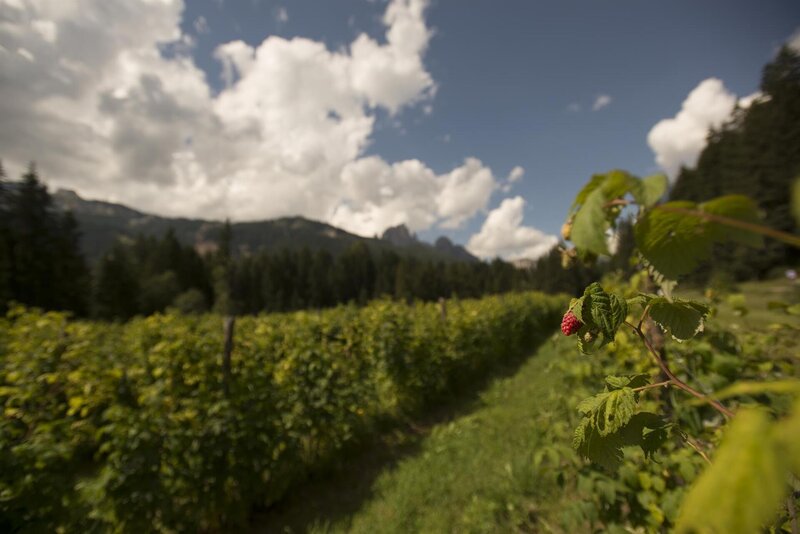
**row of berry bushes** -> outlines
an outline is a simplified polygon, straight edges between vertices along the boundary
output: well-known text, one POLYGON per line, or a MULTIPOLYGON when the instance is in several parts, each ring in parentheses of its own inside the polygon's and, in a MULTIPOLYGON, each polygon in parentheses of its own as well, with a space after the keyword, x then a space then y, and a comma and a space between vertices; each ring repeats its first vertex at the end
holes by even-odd
POLYGON ((0 513, 0 531, 137 532, 213 531, 244 523, 251 506, 272 503, 309 472, 380 422, 424 409, 456 389, 466 387, 493 366, 526 353, 557 326, 566 299, 530 293, 451 302, 446 306, 378 301, 362 308, 342 307, 327 311, 239 318, 237 322, 231 374, 225 388, 221 362, 223 334, 220 316, 189 317, 167 314, 137 319, 123 325, 71 320, 63 314, 14 309, 0 323, 0 513))

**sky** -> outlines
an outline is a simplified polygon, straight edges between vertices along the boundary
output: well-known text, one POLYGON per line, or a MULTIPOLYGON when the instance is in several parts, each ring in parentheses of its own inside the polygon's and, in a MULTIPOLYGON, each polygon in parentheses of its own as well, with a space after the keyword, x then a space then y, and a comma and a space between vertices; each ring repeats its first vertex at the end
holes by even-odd
POLYGON ((575 193, 593 174, 620 167, 640 176, 662 172, 674 179, 681 165, 692 166, 704 145, 708 129, 722 124, 736 105, 747 106, 758 94, 760 71, 784 42, 800 50, 800 3, 795 0, 613 1, 451 0, 0 0, 0 157, 8 174, 15 179, 32 160, 51 189, 70 188, 87 198, 115 201, 158 215, 244 220, 300 215, 367 236, 379 235, 388 227, 404 223, 426 241, 444 234, 481 257, 535 258, 552 247, 575 193))

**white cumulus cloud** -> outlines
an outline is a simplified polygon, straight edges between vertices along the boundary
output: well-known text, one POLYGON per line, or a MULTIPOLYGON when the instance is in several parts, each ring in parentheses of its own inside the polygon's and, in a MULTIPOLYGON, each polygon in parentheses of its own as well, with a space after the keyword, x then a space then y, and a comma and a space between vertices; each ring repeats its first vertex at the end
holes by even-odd
POLYGON ((500 257, 509 260, 524 258, 536 259, 550 251, 558 242, 557 238, 532 227, 523 226, 523 222, 525 202, 521 196, 503 200, 499 207, 490 212, 479 232, 470 238, 466 247, 472 254, 482 258, 500 257))
POLYGON ((656 163, 674 180, 682 166, 693 167, 707 143, 707 137, 710 129, 720 127, 730 116, 737 104, 741 107, 747 107, 761 96, 758 92, 739 98, 725 87, 722 81, 716 78, 710 78, 703 81, 689 93, 675 117, 661 120, 649 132, 647 140, 656 157, 656 163))
POLYGON ((787 41, 787 45, 794 50, 800 53, 800 29, 799 27, 787 41))
MULTIPOLYGON (((362 33, 346 49, 330 50, 321 42, 299 37, 287 39, 272 35, 254 47, 238 40, 218 45, 214 55, 221 63, 225 87, 217 95, 187 52, 193 41, 179 29, 184 6, 182 0, 65 0, 57 2, 0 1, 0 53, 0 67, 3 98, 0 102, 0 155, 12 176, 34 159, 43 176, 55 187, 73 187, 86 196, 124 202, 158 214, 246 220, 297 214, 337 224, 366 236, 401 222, 418 231, 437 225, 454 228, 485 209, 498 183, 491 170, 474 157, 448 172, 437 174, 417 159, 390 163, 377 156, 363 156, 374 129, 378 107, 395 116, 405 107, 429 104, 437 87, 422 61, 432 33, 425 23, 426 0, 390 0, 384 13, 385 39, 381 42, 362 33)), ((193 29, 203 32, 202 21, 193 29)))

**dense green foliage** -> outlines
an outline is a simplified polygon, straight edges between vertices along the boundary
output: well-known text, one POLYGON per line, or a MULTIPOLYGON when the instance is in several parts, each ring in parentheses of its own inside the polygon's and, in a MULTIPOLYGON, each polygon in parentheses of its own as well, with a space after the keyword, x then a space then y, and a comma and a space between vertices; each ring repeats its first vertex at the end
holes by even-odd
MULTIPOLYGON (((790 202, 790 188, 796 177, 800 175, 800 54, 785 46, 764 69, 761 82, 761 95, 748 108, 737 108, 731 120, 712 132, 695 168, 682 170, 670 195, 670 199, 703 202, 722 195, 742 194, 752 198, 763 212, 765 224, 771 228, 788 232, 797 232, 798 224, 791 215, 790 202)), ((727 272, 742 280, 763 275, 772 267, 798 263, 800 251, 778 242, 768 242, 765 250, 758 254, 751 254, 744 248, 718 247, 711 262, 694 276, 701 281, 715 272, 727 272)))
MULTIPOLYGON (((678 376, 686 369, 665 342, 667 334, 681 343, 700 335, 713 308, 707 303, 672 295, 679 278, 695 270, 699 263, 711 256, 714 246, 730 242, 761 248, 764 235, 793 246, 800 242, 796 236, 761 225, 755 203, 744 195, 726 195, 698 204, 684 200, 656 204, 662 193, 644 194, 653 179, 641 180, 620 170, 594 176, 578 195, 567 224, 574 226, 571 237, 581 257, 588 258, 607 253, 604 242, 605 232, 616 228, 620 205, 637 204, 638 211, 633 230, 644 271, 633 277, 628 294, 621 295, 593 282, 580 298, 571 300, 569 310, 582 323, 577 333, 577 349, 587 355, 631 332, 659 372, 658 381, 649 373, 623 374, 615 372, 605 377, 603 391, 582 401, 577 407, 583 416, 575 431, 573 446, 580 455, 613 471, 621 465, 626 447, 639 446, 646 457, 653 457, 664 445, 674 429, 707 460, 708 456, 691 441, 716 425, 713 419, 685 434, 680 428, 682 407, 672 395, 670 403, 653 412, 641 400, 646 391, 661 387, 687 394, 716 411, 716 421, 734 419, 710 466, 689 490, 673 523, 677 532, 730 533, 753 533, 774 519, 783 503, 793 530, 797 529, 795 484, 800 468, 791 458, 800 435, 800 398, 791 411, 786 404, 775 404, 769 399, 757 399, 756 408, 726 406, 715 398, 766 393, 788 393, 800 396, 800 385, 794 365, 775 373, 770 361, 760 368, 761 376, 749 377, 744 369, 728 369, 726 374, 694 364, 687 376, 678 376), (730 387, 720 392, 714 391, 721 385, 730 387), (780 376, 790 380, 774 382, 780 376)), ((734 306, 742 314, 748 312, 741 298, 734 306)), ((790 313, 794 307, 785 303, 777 305, 790 313)), ((781 518, 775 523, 780 528, 785 521, 781 518)), ((797 328, 788 328, 796 336, 797 328)))
POLYGON ((240 318, 237 323, 231 375, 226 394, 221 363, 223 336, 220 316, 156 315, 122 325, 73 321, 63 314, 13 309, 0 324, 0 401, 4 410, 0 426, 0 529, 7 531, 105 530, 130 532, 214 529, 242 522, 253 504, 273 502, 312 469, 382 422, 419 410, 469 384, 491 367, 520 355, 556 326, 565 299, 527 293, 472 301, 449 301, 446 306, 379 301, 363 308, 346 307, 320 312, 240 318))
MULTIPOLYGON (((421 439, 412 431, 403 439, 412 442, 411 451, 366 481, 361 480, 362 456, 335 473, 323 493, 319 480, 290 498, 290 503, 257 522, 257 532, 279 532, 290 526, 293 532, 304 532, 308 525, 317 525, 312 532, 393 533, 418 532, 468 532, 477 533, 548 532, 569 534, 588 532, 671 532, 689 488, 708 465, 699 451, 716 461, 715 447, 725 438, 724 418, 707 406, 688 403, 682 392, 657 387, 639 392, 639 409, 654 413, 675 412, 662 445, 648 458, 640 446, 625 447, 616 471, 582 459, 572 446, 574 431, 585 417, 575 408, 585 399, 596 394, 607 376, 643 377, 658 381, 659 370, 630 330, 621 332, 613 344, 587 358, 575 350, 574 339, 559 335, 541 347, 514 376, 497 380, 470 407, 430 429, 421 439), (371 490, 353 490, 365 483, 371 490)), ((701 336, 670 347, 669 360, 681 378, 702 384, 705 392, 717 388, 732 408, 766 403, 772 419, 790 407, 786 381, 800 372, 796 341, 800 318, 767 308, 767 301, 800 302, 800 290, 786 279, 743 285, 735 295, 745 301, 750 312, 740 317, 725 294, 712 301, 712 313, 701 336), (769 380, 770 389, 726 389, 738 379, 747 381, 769 380)), ((746 506, 712 515, 717 504, 697 500, 704 516, 735 520, 764 509, 746 506)), ((610 276, 601 283, 608 292, 633 297, 637 288, 610 276)), ((761 490, 766 479, 756 470, 759 479, 742 489, 761 490)), ((716 489, 713 497, 722 505, 724 496, 738 492, 716 489)), ((777 511, 767 519, 786 524, 787 516, 777 511)), ((796 456, 782 451, 774 456, 782 462, 796 456)), ((729 468, 732 477, 746 470, 729 468)), ((719 532, 737 532, 730 528, 719 532)))

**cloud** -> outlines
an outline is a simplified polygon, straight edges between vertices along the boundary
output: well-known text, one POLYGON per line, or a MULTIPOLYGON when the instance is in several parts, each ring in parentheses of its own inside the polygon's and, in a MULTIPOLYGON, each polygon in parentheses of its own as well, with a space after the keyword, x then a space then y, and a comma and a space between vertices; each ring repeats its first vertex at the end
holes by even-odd
POLYGON ((480 231, 472 236, 469 240, 466 248, 475 255, 484 258, 500 257, 509 260, 524 258, 535 259, 549 252, 558 241, 555 236, 549 235, 531 227, 523 226, 523 214, 525 203, 523 197, 517 196, 513 198, 503 200, 499 207, 491 211, 487 217, 480 231))
MULTIPOLYGON (((689 93, 675 117, 661 120, 650 130, 647 139, 649 145, 656 155, 656 162, 673 180, 682 166, 693 167, 706 144, 709 129, 720 127, 730 116, 738 101, 736 95, 726 89, 722 81, 716 78, 710 78, 703 81, 689 93)), ((746 96, 741 101, 741 105, 746 106, 751 104, 757 94, 746 96)))
POLYGON ((88 197, 123 202, 158 214, 246 220, 298 214, 336 224, 366 236, 402 222, 417 231, 437 225, 454 228, 485 209, 498 183, 491 170, 474 157, 438 176, 417 159, 388 164, 378 156, 363 157, 373 132, 378 108, 396 117, 406 107, 429 103, 437 88, 423 61, 431 34, 425 23, 425 0, 391 0, 384 11, 385 39, 382 43, 362 33, 346 48, 333 51, 320 42, 303 38, 286 39, 272 35, 254 47, 239 40, 220 44, 213 55, 221 62, 225 87, 217 95, 187 52, 194 42, 179 29, 184 6, 180 0, 85 0, 81 2, 40 2, 20 0, 21 4, 0 3, 0 59, 0 77, 4 98, 0 102, 0 156, 13 175, 35 159, 44 178, 53 186, 74 188, 88 197))
POLYGON ((602 94, 597 96, 592 106, 592 111, 597 111, 601 109, 606 107, 611 104, 612 100, 611 96, 604 94, 602 94))
POLYGON ((508 183, 515 183, 523 178, 525 171, 523 167, 519 166, 515 166, 510 173, 508 177, 508 183))
POLYGON ((275 18, 277 22, 281 23, 285 23, 289 21, 289 17, 287 9, 284 7, 279 7, 276 12, 275 18))
POLYGON ((800 29, 799 27, 787 41, 787 46, 792 49, 799 53, 800 53, 800 29))
POLYGON ((519 166, 515 166, 509 174, 504 184, 501 185, 500 188, 504 193, 508 193, 516 182, 520 181, 523 177, 525 173, 524 167, 519 166))
POLYGON ((209 32, 209 27, 206 19, 204 16, 200 16, 195 19, 193 26, 195 30, 198 34, 205 34, 209 32))
POLYGON ((437 175, 420 160, 407 160, 390 165, 377 156, 371 156, 356 160, 346 165, 342 173, 345 202, 338 206, 331 220, 334 225, 366 235, 378 234, 387 227, 404 224, 414 231, 424 230, 436 224, 444 228, 457 228, 470 218, 486 208, 497 183, 490 169, 474 158, 467 158, 462 165, 445 174, 437 175))
POLYGON ((572 102, 574 103, 570 103, 567 107, 567 111, 574 113, 580 112, 581 108, 580 104, 576 102, 572 102))
POLYGON ((486 209, 493 191, 497 187, 497 183, 490 169, 474 158, 468 158, 462 165, 441 178, 441 188, 436 198, 438 215, 444 219, 440 225, 444 228, 457 228, 479 211, 486 209))

